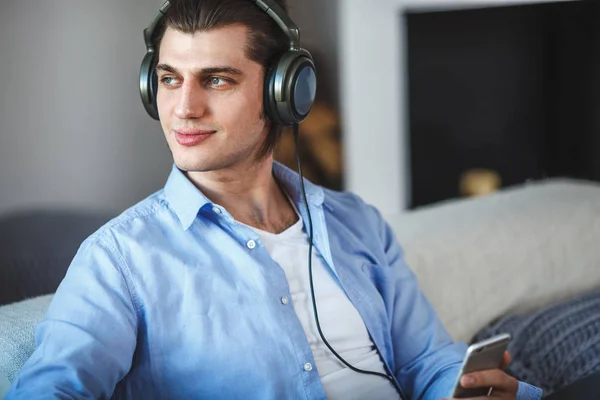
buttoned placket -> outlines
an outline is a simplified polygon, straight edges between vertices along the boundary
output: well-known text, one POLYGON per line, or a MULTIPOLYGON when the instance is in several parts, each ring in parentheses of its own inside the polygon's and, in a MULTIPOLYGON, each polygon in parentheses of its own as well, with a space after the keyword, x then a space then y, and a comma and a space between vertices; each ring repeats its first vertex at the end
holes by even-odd
POLYGON ((254 258, 267 269, 273 268, 273 271, 267 270, 265 275, 271 284, 270 286, 283 315, 287 322, 282 325, 293 330, 288 331, 289 339, 296 343, 292 347, 300 352, 296 354, 297 360, 301 362, 299 367, 307 377, 307 381, 312 381, 320 385, 320 378, 314 366, 314 358, 307 339, 299 319, 292 305, 291 295, 288 282, 284 271, 271 257, 259 239, 253 235, 254 233, 250 228, 244 227, 238 223, 234 230, 240 237, 250 255, 254 258), (312 375, 316 373, 316 377, 312 375))
MULTIPOLYGON (((338 273, 335 267, 328 242, 328 237, 326 227, 325 214, 322 206, 311 207, 311 218, 313 222, 313 245, 318 251, 322 258, 323 263, 332 271, 337 278, 339 285, 346 294, 353 305, 359 312, 362 307, 361 300, 365 300, 347 285, 338 273), (314 223, 318 220, 318 224, 314 223)), ((391 374, 388 363, 375 340, 373 339, 375 347, 382 359, 384 366, 389 374, 391 374)), ((305 207, 302 207, 301 213, 304 221, 308 221, 305 207)), ((401 387, 401 398, 404 399, 405 397, 401 387)), ((304 365, 307 372, 308 363, 304 365)), ((308 226, 308 222, 305 222, 305 226, 308 226)), ((394 378, 399 385, 398 379, 394 378)), ((361 314, 361 319, 365 320, 361 314)), ((368 326, 365 326, 369 332, 368 326)), ((368 307, 372 307, 371 303, 368 307)), ((370 336, 373 337, 370 332, 370 336)))
POLYGON ((269 288, 278 304, 285 321, 282 326, 288 333, 287 337, 292 341, 296 354, 296 358, 300 363, 298 367, 303 373, 304 388, 311 391, 313 398, 316 386, 324 399, 324 392, 318 372, 314 366, 314 357, 300 321, 292 305, 290 289, 283 269, 271 258, 266 249, 262 244, 260 239, 252 229, 239 223, 221 207, 213 204, 210 209, 215 217, 223 224, 246 249, 250 256, 256 260, 267 269, 265 276, 270 283, 269 288))

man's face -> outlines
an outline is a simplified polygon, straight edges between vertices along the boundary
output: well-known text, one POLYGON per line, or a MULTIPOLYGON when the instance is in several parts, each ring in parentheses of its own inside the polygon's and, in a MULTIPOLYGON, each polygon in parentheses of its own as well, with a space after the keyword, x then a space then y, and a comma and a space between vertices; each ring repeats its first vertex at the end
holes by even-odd
POLYGON ((233 25, 193 34, 185 34, 171 28, 167 29, 161 43, 157 71, 159 84, 157 96, 157 104, 161 124, 176 165, 184 171, 213 171, 243 167, 255 161, 268 132, 267 121, 262 117, 264 72, 261 65, 247 58, 245 51, 248 29, 239 25, 233 25))

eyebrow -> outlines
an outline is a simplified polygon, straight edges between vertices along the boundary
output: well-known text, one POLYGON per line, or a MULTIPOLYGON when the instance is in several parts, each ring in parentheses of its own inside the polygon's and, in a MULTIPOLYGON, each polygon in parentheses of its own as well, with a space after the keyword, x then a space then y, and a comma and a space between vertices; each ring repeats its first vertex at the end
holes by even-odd
MULTIPOLYGON (((203 75, 218 74, 227 74, 239 76, 243 75, 242 71, 236 68, 229 66, 216 66, 212 67, 202 68, 196 71, 195 75, 199 76, 203 75)), ((164 71, 170 73, 178 73, 178 71, 173 67, 167 64, 158 64, 156 67, 156 71, 164 71)))

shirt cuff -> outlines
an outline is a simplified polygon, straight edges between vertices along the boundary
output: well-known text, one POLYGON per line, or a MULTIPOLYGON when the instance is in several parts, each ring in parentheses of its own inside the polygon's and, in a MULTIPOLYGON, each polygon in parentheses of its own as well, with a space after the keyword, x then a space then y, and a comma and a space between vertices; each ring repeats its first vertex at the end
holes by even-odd
POLYGON ((539 400, 542 398, 543 392, 541 389, 535 386, 519 381, 518 384, 518 389, 516 397, 517 400, 539 400))

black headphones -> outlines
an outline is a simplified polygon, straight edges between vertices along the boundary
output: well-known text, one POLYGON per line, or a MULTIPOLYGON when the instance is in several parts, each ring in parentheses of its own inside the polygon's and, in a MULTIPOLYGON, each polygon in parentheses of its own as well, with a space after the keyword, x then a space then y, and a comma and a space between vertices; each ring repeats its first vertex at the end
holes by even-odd
MULTIPOLYGON (((316 94, 316 71, 312 57, 308 51, 300 47, 300 33, 298 28, 280 5, 273 0, 251 0, 272 18, 290 39, 290 48, 266 71, 264 91, 264 110, 273 123, 280 125, 288 125, 297 124, 305 119, 311 110, 316 94)), ((144 31, 144 37, 147 49, 140 70, 140 94, 145 109, 152 118, 159 119, 156 101, 158 81, 155 69, 157 62, 155 45, 153 41, 153 35, 155 30, 174 0, 167 0, 159 10, 152 22, 144 31)))

